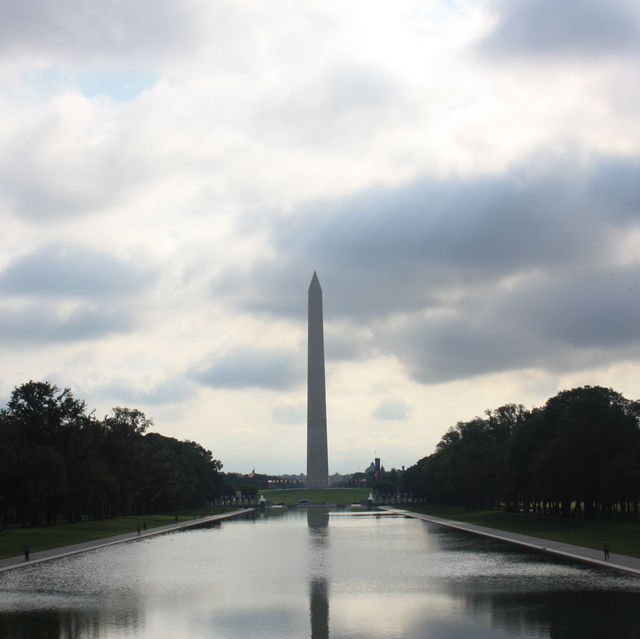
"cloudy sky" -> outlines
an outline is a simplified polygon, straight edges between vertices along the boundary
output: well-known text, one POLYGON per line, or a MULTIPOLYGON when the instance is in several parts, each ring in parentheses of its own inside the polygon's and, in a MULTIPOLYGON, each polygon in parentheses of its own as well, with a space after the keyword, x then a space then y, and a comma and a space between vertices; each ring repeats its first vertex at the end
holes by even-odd
POLYGON ((201 442, 233 472, 304 473, 306 462, 306 312, 308 284, 317 269, 324 295, 330 473, 363 470, 377 453, 387 467, 408 466, 430 452, 448 427, 510 401, 536 407, 559 390, 585 384, 609 385, 632 399, 640 397, 640 13, 637 0, 428 0, 420 1, 160 0, 81 2, 74 0, 0 0, 0 396, 5 402, 14 386, 35 378, 69 388, 102 418, 114 405, 142 408, 161 434, 201 442))

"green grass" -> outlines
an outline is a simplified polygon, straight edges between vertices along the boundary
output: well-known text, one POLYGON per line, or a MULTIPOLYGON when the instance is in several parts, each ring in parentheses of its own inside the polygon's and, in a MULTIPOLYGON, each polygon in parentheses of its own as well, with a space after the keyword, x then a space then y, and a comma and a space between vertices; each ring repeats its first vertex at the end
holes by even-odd
MULTIPOLYGON (((94 521, 88 521, 44 527, 34 527, 0 530, 0 559, 23 554, 24 544, 28 542, 32 553, 53 548, 74 544, 136 531, 138 526, 142 529, 145 523, 148 529, 175 523, 175 514, 130 516, 94 521)), ((178 522, 193 520, 194 516, 200 514, 207 515, 225 511, 230 509, 219 508, 190 511, 181 511, 178 515, 178 522)))
POLYGON ((317 490, 297 489, 279 489, 260 491, 260 494, 264 494, 265 498, 275 503, 284 503, 288 505, 293 505, 300 499, 308 499, 310 503, 335 503, 338 505, 343 505, 359 501, 368 497, 371 489, 353 488, 334 488, 330 489, 317 490))
POLYGON ((543 538, 600 550, 605 538, 609 541, 610 551, 640 558, 640 521, 588 519, 572 519, 521 513, 509 513, 498 510, 469 510, 455 507, 422 505, 409 505, 402 508, 435 516, 543 538))

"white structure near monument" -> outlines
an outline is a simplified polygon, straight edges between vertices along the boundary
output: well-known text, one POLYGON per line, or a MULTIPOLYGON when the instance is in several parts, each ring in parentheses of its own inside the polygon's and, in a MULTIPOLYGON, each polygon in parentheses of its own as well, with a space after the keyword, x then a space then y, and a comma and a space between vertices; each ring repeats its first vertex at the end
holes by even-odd
POLYGON ((308 290, 308 387, 307 410, 307 489, 319 489, 328 487, 328 463, 325 376, 323 327, 322 290, 315 270, 308 290))

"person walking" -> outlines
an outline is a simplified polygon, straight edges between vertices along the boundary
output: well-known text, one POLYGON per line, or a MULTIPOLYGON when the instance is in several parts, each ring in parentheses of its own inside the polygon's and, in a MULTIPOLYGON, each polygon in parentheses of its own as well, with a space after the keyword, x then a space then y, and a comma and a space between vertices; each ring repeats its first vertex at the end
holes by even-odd
POLYGON ((25 543, 24 547, 24 551, 25 561, 29 561, 30 559, 30 545, 27 543, 25 543))
POLYGON ((608 561, 610 556, 609 549, 609 544, 608 540, 605 539, 603 543, 604 559, 606 561, 608 561))

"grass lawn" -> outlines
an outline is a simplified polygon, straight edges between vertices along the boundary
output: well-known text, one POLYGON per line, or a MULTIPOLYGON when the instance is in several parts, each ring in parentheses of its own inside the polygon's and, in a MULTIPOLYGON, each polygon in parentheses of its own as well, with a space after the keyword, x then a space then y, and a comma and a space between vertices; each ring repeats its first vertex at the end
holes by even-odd
MULTIPOLYGON (((175 523, 175 514, 130 516, 94 521, 88 521, 45 527, 32 527, 16 529, 0 530, 0 559, 23 554, 25 542, 30 544, 31 553, 48 549, 136 531, 138 526, 142 529, 145 523, 148 529, 175 523)), ((192 520, 194 516, 200 514, 207 515, 230 510, 223 508, 189 511, 182 511, 178 513, 178 522, 192 520)))
POLYGON ((604 538, 609 541, 610 551, 640 558, 640 521, 572 519, 521 513, 509 513, 497 510, 468 510, 454 507, 423 505, 402 506, 408 510, 450 519, 543 538, 601 550, 604 538))
POLYGON ((300 499, 308 499, 310 503, 335 503, 339 505, 343 505, 359 501, 368 497, 371 489, 353 488, 333 488, 329 489, 318 490, 296 489, 279 489, 260 491, 260 494, 264 494, 265 498, 275 503, 284 503, 288 505, 293 505, 300 499))

